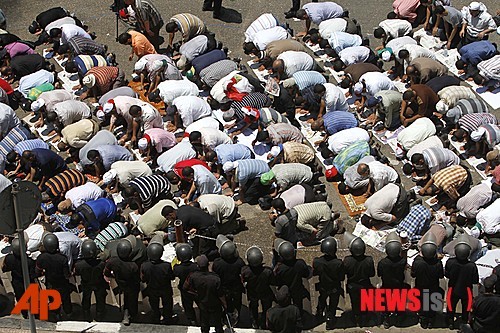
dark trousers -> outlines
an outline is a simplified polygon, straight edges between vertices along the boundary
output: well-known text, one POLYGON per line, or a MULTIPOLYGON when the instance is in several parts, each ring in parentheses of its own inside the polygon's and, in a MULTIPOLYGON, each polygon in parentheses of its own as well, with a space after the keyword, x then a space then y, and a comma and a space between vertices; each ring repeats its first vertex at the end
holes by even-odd
POLYGON ((183 308, 187 318, 191 321, 195 321, 196 317, 193 305, 194 301, 193 296, 187 292, 183 290, 180 291, 181 295, 181 300, 183 308))
POLYGON ((322 315, 326 308, 326 317, 329 322, 335 321, 336 314, 336 310, 339 302, 339 300, 341 294, 338 289, 334 289, 333 291, 329 290, 325 290, 319 289, 319 295, 317 309, 317 315, 321 314, 322 315))
POLYGON ((447 315, 447 319, 449 320, 453 320, 456 312, 456 308, 460 300, 462 307, 462 315, 461 313, 462 322, 465 323, 468 321, 469 315, 469 311, 467 311, 468 297, 466 296, 461 297, 461 296, 452 293, 451 297, 451 301, 452 311, 448 312, 447 315))
POLYGON ((222 321, 223 315, 222 310, 222 306, 209 306, 201 304, 199 305, 200 312, 200 324, 202 333, 210 333, 210 327, 214 325, 216 333, 223 333, 222 321))
POLYGON ((90 311, 91 303, 91 299, 92 293, 93 291, 95 296, 96 302, 96 313, 103 313, 105 309, 106 299, 107 293, 105 288, 96 287, 90 286, 82 286, 82 307, 84 311, 90 311))
POLYGON ((238 288, 224 288, 224 292, 226 299, 227 305, 227 309, 228 313, 233 313, 236 309, 240 314, 242 303, 242 291, 238 288))
POLYGON ((260 298, 258 297, 254 297, 248 296, 249 306, 250 313, 252 321, 254 321, 258 323, 261 328, 265 327, 265 320, 267 311, 272 305, 272 300, 271 298, 267 299, 260 298), (259 300, 262 308, 262 315, 259 321, 259 300))
POLYGON ((72 313, 71 292, 71 287, 69 283, 67 285, 59 286, 53 285, 52 283, 52 288, 58 291, 61 295, 62 307, 65 313, 68 314, 72 313))
MULTIPOLYGON (((300 8, 300 0, 292 0, 292 8, 289 10, 295 12, 299 10, 300 8)), ((318 2, 318 0, 312 0, 312 2, 318 2)))
POLYGON ((203 7, 205 9, 213 8, 213 10, 214 14, 219 15, 221 11, 222 1, 223 0, 204 0, 203 7))
POLYGON ((138 311, 138 297, 140 288, 128 288, 125 290, 123 290, 124 294, 124 310, 128 310, 129 314, 131 317, 135 317, 137 315, 138 311))
POLYGON ((360 301, 360 296, 361 294, 360 289, 363 287, 356 285, 349 284, 347 285, 347 289, 351 302, 352 310, 352 314, 357 315, 361 314, 360 307, 361 302, 360 301))
POLYGON ((162 38, 160 36, 160 30, 164 23, 165 22, 161 21, 160 22, 157 26, 153 27, 151 27, 151 31, 153 32, 153 36, 149 36, 147 32, 144 31, 143 33, 147 38, 152 45, 154 46, 156 51, 158 52, 160 48, 160 43, 162 40, 162 38))
POLYGON ((172 317, 173 307, 173 296, 171 290, 169 291, 160 291, 150 292, 148 296, 149 298, 149 303, 151 308, 153 312, 154 321, 159 322, 161 314, 163 315, 163 319, 166 320, 170 319, 172 317), (161 298, 163 308, 160 312, 160 300, 161 298))

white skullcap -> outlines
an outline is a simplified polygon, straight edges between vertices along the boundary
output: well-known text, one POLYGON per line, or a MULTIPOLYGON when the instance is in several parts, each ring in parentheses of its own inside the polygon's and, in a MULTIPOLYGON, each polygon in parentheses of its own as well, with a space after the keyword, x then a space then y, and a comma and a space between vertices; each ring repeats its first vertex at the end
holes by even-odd
POLYGON ((31 104, 31 107, 32 111, 36 112, 37 111, 42 107, 45 105, 45 101, 42 99, 37 99, 36 101, 31 104))
POLYGON ((363 84, 361 82, 357 82, 354 86, 353 88, 354 94, 357 94, 358 95, 362 93, 363 89, 363 84))
POLYGON ((474 2, 476 1, 472 2, 471 2, 469 6, 469 9, 472 10, 476 11, 477 9, 477 11, 481 10, 481 3, 479 2, 474 2))
POLYGON ((270 151, 269 153, 273 156, 275 157, 281 152, 281 148, 280 146, 282 145, 277 145, 279 146, 273 146, 270 151))
POLYGON ((82 79, 84 85, 90 88, 94 86, 95 84, 96 79, 94 75, 93 74, 89 74, 85 76, 84 75, 83 81, 82 79))
POLYGON ((152 71, 156 71, 160 69, 164 64, 162 60, 155 60, 152 64, 151 69, 152 71))
POLYGON ((113 169, 108 170, 103 176, 103 184, 107 185, 108 184, 112 182, 116 177, 117 175, 117 171, 113 169))
POLYGON ((232 109, 227 110, 229 111, 224 111, 223 114, 223 120, 227 122, 231 121, 235 114, 235 111, 232 109))
POLYGON ((104 104, 102 110, 104 113, 108 113, 111 112, 114 106, 114 105, 115 104, 111 103, 108 102, 104 104))
POLYGON ((436 105, 436 111, 442 114, 446 113, 448 111, 449 107, 443 100, 440 100, 436 105))
POLYGON ((102 110, 98 110, 96 113, 97 118, 102 121, 102 119, 103 121, 105 117, 105 113, 102 110))
POLYGON ((386 62, 390 60, 391 56, 391 52, 390 52, 386 50, 387 51, 382 52, 381 56, 383 61, 384 61, 386 62))
POLYGON ((230 171, 231 171, 237 167, 237 162, 233 162, 229 161, 223 164, 223 171, 226 173, 230 171))
POLYGON ((147 148, 148 146, 148 142, 146 138, 141 138, 138 142, 138 148, 141 150, 143 150, 147 148))
POLYGON ((147 61, 142 59, 145 59, 143 58, 141 59, 135 63, 134 68, 135 71, 143 71, 147 63, 147 61))

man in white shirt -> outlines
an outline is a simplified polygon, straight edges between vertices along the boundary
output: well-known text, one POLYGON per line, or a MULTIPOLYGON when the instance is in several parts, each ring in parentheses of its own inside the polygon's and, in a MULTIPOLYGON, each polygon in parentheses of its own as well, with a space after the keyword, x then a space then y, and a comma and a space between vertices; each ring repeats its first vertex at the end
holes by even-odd
POLYGON ((158 85, 157 89, 148 96, 149 101, 156 103, 163 101, 167 106, 171 105, 174 99, 181 96, 199 96, 199 90, 196 84, 188 80, 169 80, 162 82, 158 85))
POLYGON ((498 233, 500 230, 500 214, 498 213, 500 210, 500 198, 495 200, 492 204, 482 210, 477 214, 476 219, 477 223, 471 230, 471 235, 477 238, 482 234, 491 235, 498 233))
POLYGON ((381 189, 373 194, 364 204, 366 210, 361 218, 361 222, 368 228, 394 223, 408 215, 409 209, 408 195, 402 186, 397 184, 389 183, 381 189))
POLYGON ((314 60, 308 53, 296 51, 288 51, 281 53, 273 63, 273 73, 278 74, 279 81, 280 80, 290 77, 295 73, 301 71, 308 71, 313 69, 314 65, 314 60))
POLYGON ((338 111, 348 111, 349 107, 346 100, 345 95, 339 87, 331 83, 324 83, 315 85, 314 90, 315 95, 321 99, 319 112, 319 116, 322 116, 325 112, 338 111))
POLYGON ((218 129, 212 128, 202 128, 197 131, 194 131, 189 134, 189 139, 192 145, 197 146, 195 145, 200 145, 209 149, 212 150, 216 147, 222 144, 231 144, 232 142, 231 138, 227 134, 223 132, 218 129))
POLYGON ((50 37, 53 39, 58 40, 61 45, 67 44, 69 40, 73 37, 78 36, 89 39, 92 39, 90 35, 83 29, 74 24, 64 24, 59 28, 53 28, 50 32, 50 37))
POLYGON ((375 56, 371 49, 365 46, 351 46, 353 47, 348 47, 342 50, 338 54, 338 58, 333 63, 334 70, 338 72, 341 71, 348 66, 359 63, 363 63, 367 62, 376 64, 375 56))
POLYGON ((287 30, 280 26, 275 27, 271 28, 257 32, 253 37, 253 41, 244 44, 250 44, 250 45, 246 47, 252 47, 250 46, 252 43, 254 47, 261 51, 265 50, 269 43, 274 41, 287 39, 291 38, 291 37, 287 30))
POLYGON ((465 45, 475 41, 483 40, 492 32, 496 31, 497 26, 491 15, 487 11, 486 6, 482 3, 473 1, 469 6, 463 7, 462 11, 463 21, 462 28, 459 34, 463 39, 461 44, 465 45))
POLYGON ((131 141, 134 145, 137 141, 139 132, 143 132, 146 130, 154 128, 162 128, 164 127, 162 118, 158 110, 149 103, 141 102, 141 105, 135 105, 131 106, 129 110, 129 114, 134 118, 133 123, 132 136, 131 141))
POLYGON ((160 169, 164 172, 171 171, 175 164, 178 162, 190 159, 196 158, 197 154, 190 142, 187 140, 182 141, 176 145, 160 155, 157 159, 157 163, 160 169))
POLYGON ((369 142, 370 138, 369 134, 366 130, 359 127, 354 127, 348 129, 342 130, 332 135, 328 139, 328 149, 335 154, 339 154, 342 150, 349 146, 353 143, 358 141, 362 141, 369 142))
POLYGON ((203 99, 196 96, 181 96, 173 99, 171 106, 167 107, 166 112, 168 116, 173 117, 174 123, 177 128, 186 127, 190 125, 195 121, 212 115, 212 110, 209 104, 203 99))
POLYGON ((398 75, 402 74, 406 74, 406 69, 413 60, 417 58, 426 58, 435 59, 435 53, 419 45, 411 44, 407 44, 402 47, 398 52, 399 53, 394 53, 395 59, 396 71, 398 75))
POLYGON ((361 96, 361 106, 363 106, 366 101, 366 98, 374 95, 381 91, 390 90, 396 90, 394 83, 385 73, 375 72, 367 72, 360 77, 359 81, 354 85, 353 90, 355 96, 361 96))
POLYGON ((119 188, 120 183, 123 186, 127 186, 132 179, 139 177, 148 176, 152 175, 152 171, 148 164, 142 161, 117 161, 112 164, 110 170, 106 172, 103 176, 103 184, 108 186, 106 188, 112 189, 116 192, 119 188))
POLYGON ((77 122, 83 119, 89 118, 91 114, 89 106, 85 103, 77 100, 68 100, 55 104, 52 112, 47 112, 47 121, 55 124, 57 127, 62 129, 64 127, 77 122))
POLYGON ((436 133, 436 128, 433 122, 429 118, 425 117, 422 117, 415 120, 412 124, 401 131, 398 135, 397 141, 401 146, 404 150, 408 150, 417 144, 432 136, 436 133))
POLYGON ((333 18, 337 18, 345 16, 344 9, 339 5, 333 2, 323 2, 319 3, 314 2, 303 5, 303 7, 296 12, 296 17, 301 20, 305 20, 305 32, 298 35, 299 37, 305 35, 309 30, 312 23, 319 25, 323 21, 333 18))
POLYGON ((235 202, 233 198, 228 196, 217 194, 204 194, 197 198, 196 202, 197 201, 201 209, 202 209, 212 216, 216 221, 222 225, 232 221, 236 218, 237 212, 235 202))
POLYGON ((20 125, 21 123, 19 119, 12 108, 8 105, 3 103, 0 103, 0 140, 4 138, 12 128, 13 128, 20 125))
POLYGON ((265 13, 260 16, 255 20, 252 23, 245 31, 245 42, 252 42, 255 35, 257 33, 260 31, 272 28, 279 25, 277 18, 273 14, 269 13, 265 13))
POLYGON ((58 210, 63 213, 70 211, 77 208, 84 203, 88 201, 100 199, 103 196, 104 192, 98 185, 92 182, 87 182, 86 184, 79 186, 69 190, 65 195, 65 200, 61 201, 58 206, 58 210))
POLYGON ((381 189, 386 185, 390 183, 396 183, 400 182, 399 176, 397 172, 391 167, 383 164, 377 161, 366 163, 360 163, 357 168, 357 172, 361 177, 363 179, 370 179, 368 187, 364 195, 366 197, 368 197, 377 191, 381 189))
POLYGON ((375 38, 382 40, 382 47, 376 48, 379 49, 386 46, 387 42, 395 38, 400 37, 407 36, 412 33, 412 27, 411 23, 405 20, 397 19, 387 19, 379 23, 379 26, 375 29, 373 34, 375 38))

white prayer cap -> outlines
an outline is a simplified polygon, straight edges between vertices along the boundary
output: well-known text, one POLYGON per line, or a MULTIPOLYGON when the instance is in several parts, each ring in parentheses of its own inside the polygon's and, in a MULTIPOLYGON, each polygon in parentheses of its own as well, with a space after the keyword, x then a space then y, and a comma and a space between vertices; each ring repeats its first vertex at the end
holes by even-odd
POLYGON ((117 171, 113 169, 112 169, 108 171, 103 175, 103 184, 107 185, 108 184, 112 182, 116 177, 117 175, 117 171))
POLYGON ((146 138, 141 138, 138 142, 138 148, 141 150, 145 150, 148 146, 148 142, 146 138))
POLYGON ((45 105, 45 102, 42 98, 38 99, 34 102, 31 105, 31 107, 32 111, 36 112, 42 107, 45 105))

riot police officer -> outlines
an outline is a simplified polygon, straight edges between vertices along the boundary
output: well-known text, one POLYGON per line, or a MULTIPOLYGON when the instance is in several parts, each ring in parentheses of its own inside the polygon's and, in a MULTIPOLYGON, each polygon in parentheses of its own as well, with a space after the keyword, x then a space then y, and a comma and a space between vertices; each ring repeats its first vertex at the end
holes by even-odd
POLYGON ((313 263, 313 275, 319 277, 319 281, 316 285, 316 289, 319 293, 318 306, 317 304, 316 319, 323 319, 325 308, 327 311, 326 322, 326 329, 330 330, 334 328, 336 320, 336 311, 340 296, 344 294, 341 284, 344 278, 345 274, 342 260, 338 259, 336 255, 337 249, 337 243, 334 237, 329 236, 322 241, 320 250, 324 255, 314 258, 313 263))
MULTIPOLYGON (((109 278, 115 278, 119 288, 124 294, 124 314, 122 322, 126 326, 130 325, 131 320, 134 320, 138 310, 138 297, 140 289, 140 284, 139 267, 133 260, 133 249, 132 240, 129 237, 118 240, 116 247, 116 252, 117 256, 113 256, 106 261, 104 272, 105 279, 109 282, 109 278)), ((133 235, 132 237, 137 240, 133 235)))
POLYGON ((171 264, 162 260, 164 248, 162 235, 155 235, 151 240, 147 248, 147 255, 149 260, 145 262, 141 265, 141 280, 147 284, 147 288, 142 294, 149 296, 149 301, 153 314, 153 323, 160 323, 160 316, 163 315, 162 323, 168 324, 173 322, 173 292, 171 282, 175 278, 172 269, 171 264), (160 298, 163 306, 163 311, 160 313, 160 298))
POLYGON ((183 288, 183 287, 188 276, 193 272, 198 270, 197 264, 191 261, 192 257, 192 247, 185 243, 178 243, 175 248, 176 252, 177 264, 173 268, 173 273, 175 277, 179 278, 178 290, 180 290, 182 306, 183 306, 185 314, 189 321, 192 326, 196 326, 196 317, 193 306, 194 299, 193 295, 183 288))
POLYGON ((71 292, 72 288, 68 278, 71 276, 68 265, 68 258, 59 252, 59 241, 56 235, 47 232, 42 238, 43 251, 38 257, 36 261, 36 276, 39 277, 44 275, 46 279, 46 284, 47 288, 57 290, 61 296, 62 306, 65 313, 70 318, 72 314, 71 292))
POLYGON ((312 268, 306 264, 303 259, 296 259, 296 251, 291 242, 278 238, 274 242, 274 250, 278 253, 280 261, 277 263, 274 269, 274 273, 277 285, 280 286, 284 285, 288 286, 293 304, 297 306, 302 312, 303 308, 303 298, 310 298, 310 294, 305 287, 302 280, 304 278, 309 279, 312 275, 312 268))
MULTIPOLYGON (((411 276, 415 278, 415 288, 420 289, 422 294, 423 289, 428 289, 430 293, 437 292, 444 294, 444 291, 439 286, 439 280, 444 277, 444 272, 442 263, 437 257, 437 241, 435 235, 428 231, 421 240, 420 254, 415 257, 411 270, 411 276)), ((422 311, 420 314, 420 324, 422 328, 432 328, 432 320, 435 316, 436 313, 432 311, 422 311)))
MULTIPOLYGON (((399 235, 395 232, 391 232, 387 237, 385 247, 386 257, 380 260, 377 266, 377 274, 382 280, 382 288, 389 289, 400 289, 409 287, 404 281, 404 273, 407 262, 406 257, 401 256, 402 244, 399 235)), ((390 319, 393 313, 383 313, 383 324, 386 329, 390 327, 390 319)))
POLYGON ((233 325, 237 323, 242 304, 242 294, 244 290, 240 274, 241 274, 241 269, 246 265, 239 255, 235 244, 224 235, 218 235, 216 241, 216 245, 218 249, 220 257, 215 259, 211 270, 220 277, 227 305, 227 310, 233 325))
POLYGON ((452 311, 447 312, 447 322, 449 329, 454 330, 454 317, 457 304, 460 300, 462 307, 462 323, 466 323, 469 318, 469 312, 467 309, 468 301, 468 288, 470 291, 470 295, 472 295, 473 284, 479 283, 479 276, 476 264, 469 260, 472 248, 466 235, 460 235, 457 239, 458 243, 454 246, 455 258, 451 258, 446 262, 445 269, 445 275, 448 279, 448 292, 451 292, 451 305, 452 311))
POLYGON ((345 242, 348 246, 351 255, 346 256, 343 261, 344 266, 347 278, 347 282, 346 287, 350 297, 352 307, 353 321, 358 325, 362 324, 361 319, 365 319, 361 317, 360 302, 361 289, 366 289, 373 288, 370 278, 375 276, 375 270, 373 258, 370 256, 365 255, 366 246, 364 242, 361 238, 355 236, 348 232, 345 232, 344 237, 345 242))
POLYGON ((301 312, 297 305, 291 304, 290 299, 289 289, 285 284, 277 290, 275 297, 278 305, 273 307, 267 311, 267 315, 266 316, 268 329, 273 333, 284 332, 298 333, 302 332, 302 319, 301 312))
MULTIPOLYGON (((11 283, 14 290, 16 301, 20 301, 19 300, 25 291, 22 271, 21 260, 21 251, 20 247, 19 238, 14 238, 11 243, 11 252, 5 258, 3 264, 2 271, 6 273, 11 271, 11 283)), ((35 262, 31 257, 27 257, 28 261, 29 279, 30 283, 33 283, 35 278, 35 262)), ((22 311, 23 317, 27 318, 27 311, 22 311)))
POLYGON ((248 300, 252 326, 255 329, 260 328, 265 329, 265 317, 267 310, 271 307, 273 299, 273 294, 270 285, 274 284, 274 276, 271 268, 263 265, 263 254, 261 249, 255 246, 253 246, 246 250, 246 259, 248 263, 241 270, 241 277, 243 282, 246 286, 247 296, 248 300), (262 307, 262 316, 259 321, 259 301, 262 307))
POLYGON ((97 258, 99 250, 93 240, 88 239, 84 241, 81 247, 81 254, 82 258, 76 261, 73 268, 74 275, 78 275, 81 276, 82 296, 82 305, 85 320, 91 322, 92 319, 90 311, 92 291, 94 293, 96 301, 96 314, 98 320, 102 320, 104 314, 107 294, 106 290, 108 286, 104 278, 103 274, 105 263, 97 258))

